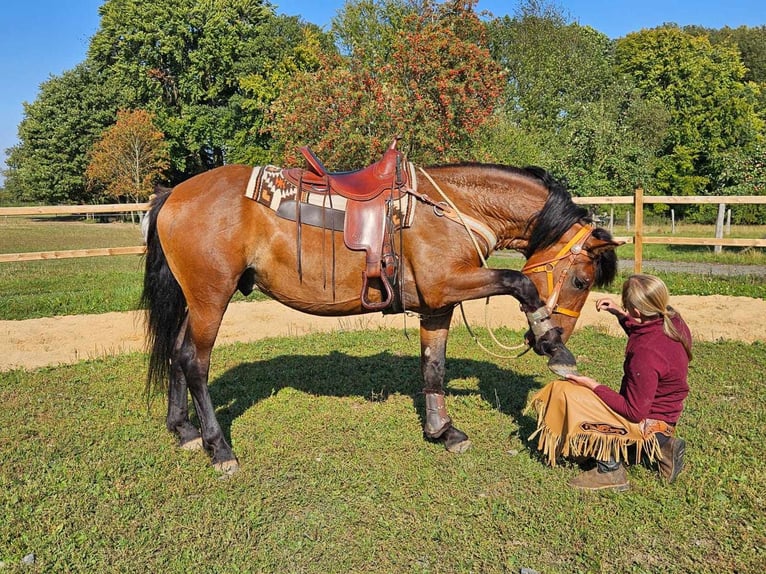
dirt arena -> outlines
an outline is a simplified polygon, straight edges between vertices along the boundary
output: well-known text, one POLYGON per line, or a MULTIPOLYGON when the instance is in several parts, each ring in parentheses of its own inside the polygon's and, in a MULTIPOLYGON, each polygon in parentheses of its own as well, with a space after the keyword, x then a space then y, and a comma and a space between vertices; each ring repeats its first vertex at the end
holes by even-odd
MULTIPOLYGON (((82 360, 143 349, 143 314, 138 312, 44 318, 19 321, 0 321, 0 370, 5 371, 17 368, 29 369, 77 362, 82 360)), ((261 302, 244 302, 232 304, 226 313, 217 344, 255 341, 262 338, 281 336, 298 336, 311 333, 370 328, 397 328, 418 326, 417 317, 385 316, 379 313, 345 318, 327 318, 310 316, 290 309, 274 301, 261 302)), ((766 341, 766 299, 714 296, 676 296, 670 301, 686 319, 697 341, 738 340, 745 342, 766 341)), ((526 327, 525 317, 519 310, 518 302, 509 296, 491 298, 488 310, 484 301, 466 302, 465 307, 469 322, 474 327, 485 327, 485 314, 492 318, 491 327, 505 326, 520 330, 526 327)), ((578 327, 594 326, 616 336, 622 333, 614 317, 595 311, 595 301, 602 294, 592 293, 582 312, 578 327)), ((455 314, 454 323, 462 321, 459 309, 455 314)))

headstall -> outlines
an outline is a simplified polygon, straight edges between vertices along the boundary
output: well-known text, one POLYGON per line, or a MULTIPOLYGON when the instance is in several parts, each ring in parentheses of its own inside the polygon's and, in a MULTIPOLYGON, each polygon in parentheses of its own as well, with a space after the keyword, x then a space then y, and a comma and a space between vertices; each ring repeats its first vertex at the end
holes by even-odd
POLYGON ((576 318, 580 316, 580 312, 558 306, 557 302, 564 282, 571 267, 579 255, 587 255, 583 246, 594 231, 594 227, 586 224, 572 238, 554 257, 541 261, 535 261, 532 256, 523 268, 522 273, 529 275, 544 271, 547 275, 547 284, 548 294, 546 306, 550 314, 557 313, 576 318), (561 264, 565 265, 560 274, 554 285, 554 271, 561 264))

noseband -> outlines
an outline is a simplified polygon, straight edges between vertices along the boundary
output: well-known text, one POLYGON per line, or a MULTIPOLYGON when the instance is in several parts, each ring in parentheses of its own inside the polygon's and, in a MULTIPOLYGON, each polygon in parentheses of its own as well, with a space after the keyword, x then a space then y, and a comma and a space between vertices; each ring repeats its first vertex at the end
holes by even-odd
POLYGON ((532 256, 523 268, 522 273, 529 275, 540 272, 545 272, 547 276, 547 288, 548 294, 546 306, 550 314, 559 313, 570 317, 579 318, 580 312, 558 306, 557 302, 564 282, 571 268, 578 256, 587 255, 584 248, 586 242, 593 232, 594 226, 586 225, 581 228, 574 236, 554 257, 536 262, 532 256), (554 272, 560 264, 564 266, 554 286, 554 272))

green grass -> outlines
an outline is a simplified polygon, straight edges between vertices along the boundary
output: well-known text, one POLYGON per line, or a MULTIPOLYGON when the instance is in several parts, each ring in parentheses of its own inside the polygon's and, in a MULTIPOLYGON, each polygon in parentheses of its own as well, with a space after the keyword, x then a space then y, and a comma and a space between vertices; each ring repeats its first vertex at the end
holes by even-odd
MULTIPOLYGON (((241 461, 241 471, 230 480, 219 480, 203 454, 180 452, 164 428, 164 401, 157 399, 148 413, 142 392, 146 366, 142 354, 132 354, 62 367, 0 374, 0 516, 0 572, 381 572, 390 573, 517 572, 524 566, 545 574, 581 572, 757 573, 766 561, 766 473, 761 436, 766 425, 766 347, 761 343, 699 343, 690 373, 691 393, 678 431, 687 441, 687 469, 673 485, 664 485, 651 470, 636 465, 628 470, 633 489, 623 494, 582 494, 566 486, 578 470, 573 466, 546 468, 527 440, 535 421, 522 412, 531 393, 553 378, 541 358, 527 355, 515 361, 492 359, 476 348, 462 328, 452 333, 447 370, 449 411, 458 426, 470 434, 475 448, 460 456, 421 439, 422 397, 419 393, 417 337, 392 330, 265 340, 256 344, 219 347, 214 352, 211 391, 223 427, 241 461), (35 566, 21 566, 23 556, 35 553, 35 566)), ((586 328, 570 343, 584 373, 618 385, 625 341, 586 328)), ((508 340, 521 334, 499 331, 508 340)))
MULTIPOLYGON (((143 278, 143 258, 137 255, 23 262, 0 263, 0 320, 14 320, 61 315, 99 313, 110 311, 126 311, 135 309, 140 296, 143 278)), ((137 225, 120 223, 104 224, 53 220, 39 221, 15 218, 6 218, 0 222, 1 251, 6 253, 140 245, 140 233, 137 225)), ((749 275, 742 277, 720 277, 704 275, 657 273, 667 282, 673 294, 721 294, 754 297, 763 297, 766 292, 766 278, 749 275)), ((742 250, 728 249, 716 256, 709 247, 646 245, 645 260, 658 259, 673 261, 721 262, 748 265, 766 265, 766 251, 762 249, 742 250)), ((521 269, 523 260, 519 258, 492 257, 489 265, 521 269)), ((632 246, 626 245, 618 249, 619 257, 628 258, 633 256, 632 246)), ((616 290, 624 276, 631 272, 632 268, 622 273, 615 285, 616 290)), ((249 299, 266 299, 262 294, 255 292, 249 299)), ((238 293, 234 300, 243 299, 238 293)))
POLYGON ((142 241, 140 229, 137 224, 123 223, 97 223, 93 221, 66 221, 51 219, 6 218, 0 220, 0 229, 3 239, 1 251, 5 253, 83 249, 90 248, 120 247, 141 245, 142 241))

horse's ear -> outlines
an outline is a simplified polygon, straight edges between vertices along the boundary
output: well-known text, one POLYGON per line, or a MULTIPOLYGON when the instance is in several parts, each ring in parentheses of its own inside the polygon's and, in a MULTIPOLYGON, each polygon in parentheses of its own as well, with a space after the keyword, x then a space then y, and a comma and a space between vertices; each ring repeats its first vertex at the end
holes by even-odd
POLYGON ((620 246, 626 243, 625 241, 620 241, 609 239, 608 240, 591 237, 588 243, 585 247, 588 252, 595 256, 600 254, 606 251, 615 249, 620 246))

